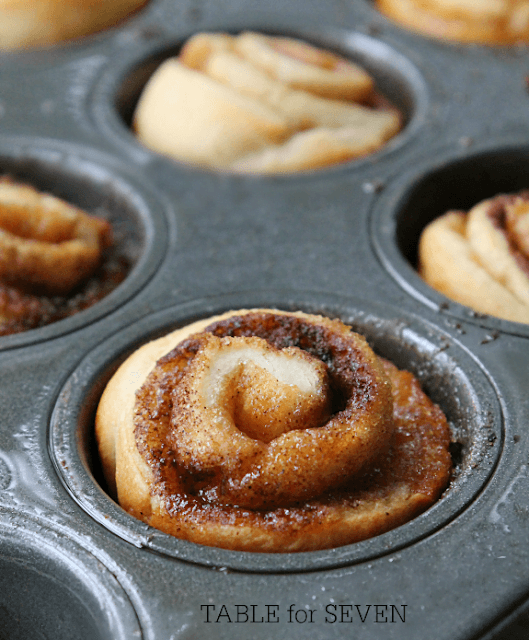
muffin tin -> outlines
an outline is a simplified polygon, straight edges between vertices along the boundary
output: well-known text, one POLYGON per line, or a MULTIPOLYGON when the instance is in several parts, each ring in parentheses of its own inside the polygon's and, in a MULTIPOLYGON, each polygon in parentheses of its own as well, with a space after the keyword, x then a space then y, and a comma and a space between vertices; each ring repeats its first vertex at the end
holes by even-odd
POLYGON ((134 264, 128 277, 114 292, 88 310, 43 328, 0 339, 1 404, 0 445, 0 638, 40 637, 105 639, 248 638, 328 638, 464 640, 525 637, 523 614, 529 591, 528 506, 529 489, 528 390, 529 327, 476 314, 434 292, 414 273, 417 239, 425 223, 449 207, 466 207, 494 193, 526 188, 529 159, 528 56, 525 47, 494 48, 445 44, 406 32, 379 14, 369 0, 316 2, 312 0, 242 2, 234 0, 155 1, 120 27, 71 44, 39 51, 2 54, 0 170, 113 220, 121 248, 134 264), (426 391, 446 411, 453 433, 454 480, 440 502, 410 523, 365 542, 325 551, 295 554, 250 554, 203 547, 165 535, 128 516, 105 492, 93 440, 93 415, 104 384, 127 355, 145 341, 191 321, 227 310, 254 306, 304 310, 339 317, 367 336, 376 351, 415 373, 426 391), (352 57, 372 72, 381 88, 404 112, 407 126, 382 151, 363 159, 324 170, 291 176, 240 176, 203 171, 165 159, 138 145, 128 126, 141 87, 158 62, 175 52, 190 34, 206 29, 236 32, 245 29, 296 36, 352 57))

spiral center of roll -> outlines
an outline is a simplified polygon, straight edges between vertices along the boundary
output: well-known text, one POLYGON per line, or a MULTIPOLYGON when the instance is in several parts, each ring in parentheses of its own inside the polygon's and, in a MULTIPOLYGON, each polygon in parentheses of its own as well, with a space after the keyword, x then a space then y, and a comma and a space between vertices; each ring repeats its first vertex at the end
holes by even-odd
MULTIPOLYGON (((228 335, 219 327, 220 335, 214 335, 215 329, 194 336, 194 340, 183 346, 192 355, 180 371, 172 388, 169 446, 175 452, 176 466, 185 482, 208 501, 256 509, 290 504, 319 495, 358 473, 366 463, 386 449, 393 428, 391 388, 378 359, 363 339, 338 321, 326 321, 315 315, 318 326, 297 318, 287 318, 287 328, 281 315, 258 314, 244 316, 245 323, 259 322, 264 336, 257 336, 243 323, 240 328, 243 335, 228 335)), ((179 359, 175 349, 175 365, 179 359)))
POLYGON ((325 366, 315 358, 295 347, 275 351, 265 340, 258 338, 226 338, 206 348, 201 356, 210 362, 202 383, 202 393, 208 407, 223 409, 227 411, 235 426, 243 433, 256 440, 267 443, 290 430, 318 427, 328 418, 330 407, 330 394, 325 366))
POLYGON ((3 178, 0 182, 0 279, 11 286, 48 295, 65 295, 91 276, 100 265, 104 249, 112 245, 112 229, 109 223, 91 215, 60 199, 48 194, 41 193, 32 187, 15 183, 3 178))

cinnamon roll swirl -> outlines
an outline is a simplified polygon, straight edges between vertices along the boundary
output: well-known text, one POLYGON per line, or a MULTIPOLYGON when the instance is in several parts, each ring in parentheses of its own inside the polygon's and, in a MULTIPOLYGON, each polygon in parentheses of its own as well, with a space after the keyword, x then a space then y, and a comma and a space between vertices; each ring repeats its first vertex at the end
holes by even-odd
POLYGON ((101 271, 105 252, 112 246, 112 227, 107 221, 94 217, 56 197, 42 193, 30 186, 16 183, 4 177, 0 182, 0 335, 14 333, 46 324, 86 307, 110 291, 125 275, 126 265, 107 265, 101 271), (97 272, 100 276, 100 283, 83 292, 79 291, 97 272))
POLYGON ((422 233, 419 246, 419 273, 428 284, 448 297, 472 308, 476 311, 516 322, 529 323, 529 190, 518 194, 504 195, 479 203, 468 212, 451 211, 430 223, 422 233))
POLYGON ((166 60, 155 72, 144 89, 135 112, 133 126, 139 139, 149 148, 179 160, 207 168, 240 172, 269 173, 293 172, 322 167, 352 159, 375 151, 400 130, 401 120, 398 111, 376 92, 372 78, 360 67, 340 57, 296 40, 246 32, 237 36, 201 33, 190 39, 184 46, 179 57, 166 60))
POLYGON ((96 432, 103 469, 111 493, 129 513, 166 533, 201 544, 245 551, 286 552, 323 549, 359 541, 403 524, 433 504, 447 485, 451 469, 448 426, 442 411, 427 398, 412 375, 377 357, 361 336, 339 321, 313 315, 267 310, 242 310, 195 323, 143 346, 125 361, 107 385, 96 413, 96 432))
POLYGON ((146 4, 147 0, 114 0, 110 3, 106 0, 0 0, 0 50, 11 50, 50 46, 57 43, 87 35, 115 25, 126 17, 146 4))
POLYGON ((390 18, 411 29, 442 39, 448 40, 496 45, 508 45, 529 41, 529 2, 524 0, 376 0, 377 7, 390 18))

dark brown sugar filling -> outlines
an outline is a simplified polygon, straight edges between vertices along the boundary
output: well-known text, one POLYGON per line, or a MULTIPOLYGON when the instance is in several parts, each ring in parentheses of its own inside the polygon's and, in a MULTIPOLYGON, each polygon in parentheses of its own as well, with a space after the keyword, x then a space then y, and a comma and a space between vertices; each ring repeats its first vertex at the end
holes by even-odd
POLYGON ((126 277, 130 269, 130 262, 111 248, 103 254, 102 264, 88 280, 67 295, 42 295, 37 291, 29 292, 0 282, 0 315, 6 315, 7 319, 0 324, 0 336, 14 334, 41 327, 66 318, 90 307, 112 292, 126 277))

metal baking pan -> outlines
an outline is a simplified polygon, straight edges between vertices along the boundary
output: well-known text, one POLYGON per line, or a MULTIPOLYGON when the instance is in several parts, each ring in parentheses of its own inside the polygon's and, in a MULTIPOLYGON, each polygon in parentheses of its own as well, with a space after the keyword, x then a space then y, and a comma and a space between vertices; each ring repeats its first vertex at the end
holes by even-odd
POLYGON ((528 187, 529 141, 526 49, 454 45, 411 34, 381 16, 370 1, 306 0, 243 2, 236 0, 152 0, 145 9, 116 28, 73 43, 38 51, 1 54, 0 170, 92 211, 104 211, 118 230, 118 240, 133 267, 117 290, 86 311, 41 329, 0 339, 0 639, 33 637, 167 640, 179 638, 339 638, 428 640, 485 640, 528 637, 523 617, 529 590, 528 505, 529 493, 528 387, 529 327, 472 313, 426 287, 414 270, 418 235, 425 223, 448 208, 464 208, 487 196, 528 187), (365 335, 378 353, 413 371, 448 416, 453 433, 456 474, 445 496, 426 513, 401 527, 365 542, 326 551, 294 554, 253 554, 208 548, 172 538, 130 517, 106 495, 94 447, 93 414, 104 384, 125 356, 149 338, 213 313, 252 305, 320 312, 343 319, 365 335), (198 170, 166 159, 138 145, 128 126, 135 101, 150 72, 191 34, 201 30, 250 29, 299 37, 352 57, 372 72, 381 88, 404 112, 407 126, 386 148, 367 158, 325 170, 285 177, 238 176, 198 170))

